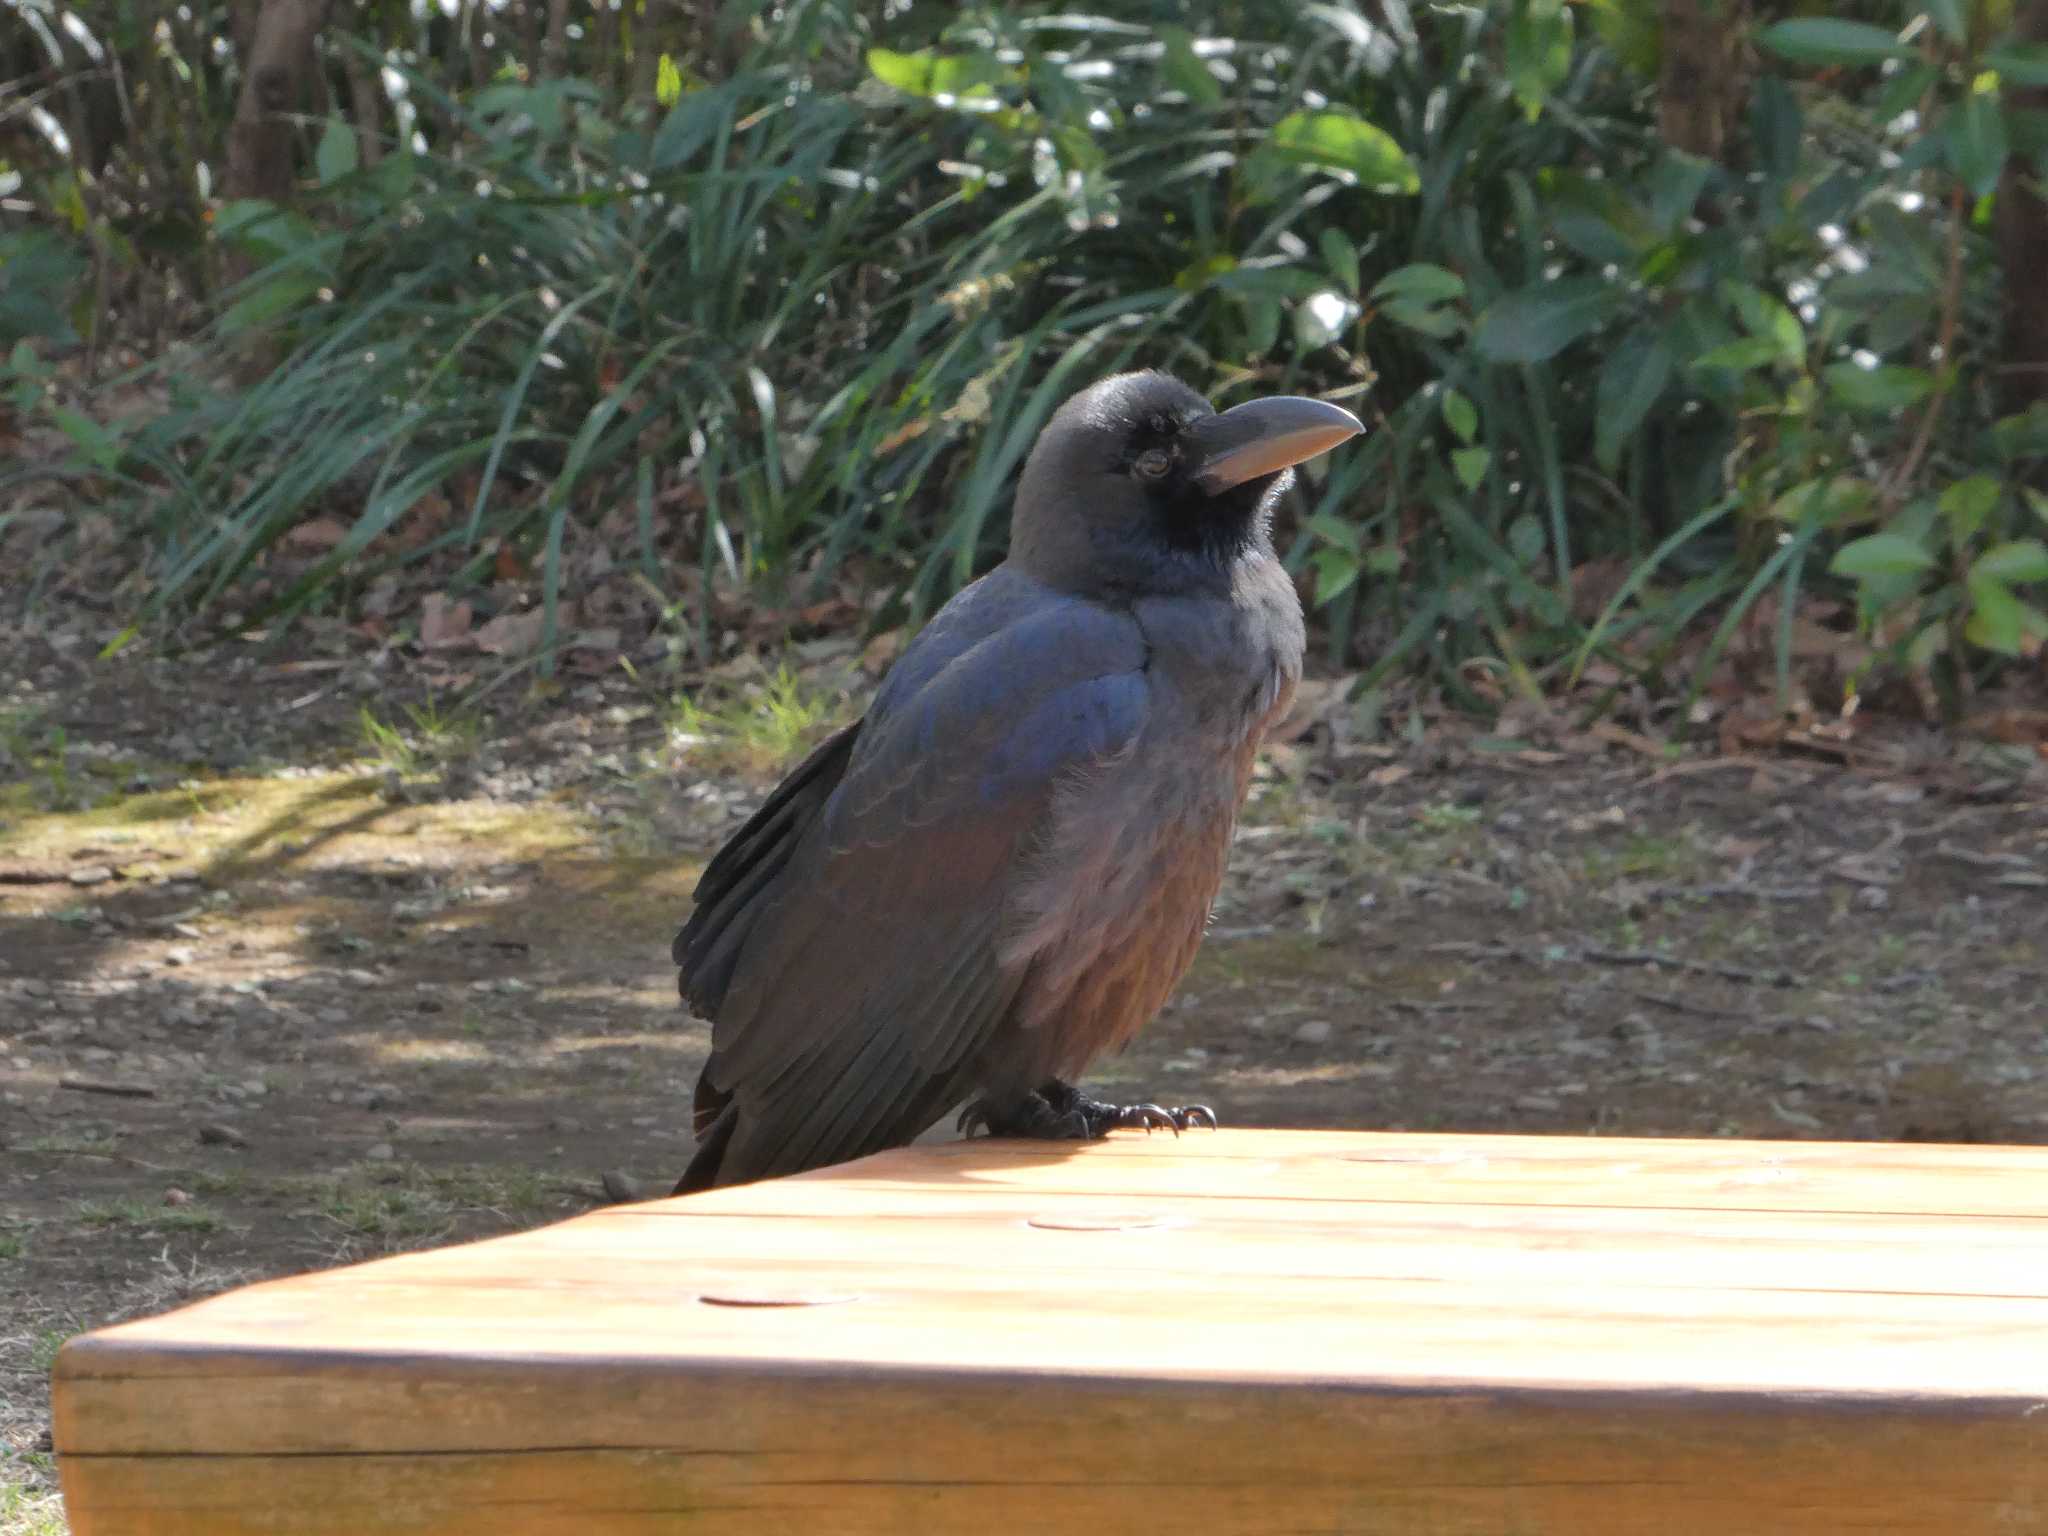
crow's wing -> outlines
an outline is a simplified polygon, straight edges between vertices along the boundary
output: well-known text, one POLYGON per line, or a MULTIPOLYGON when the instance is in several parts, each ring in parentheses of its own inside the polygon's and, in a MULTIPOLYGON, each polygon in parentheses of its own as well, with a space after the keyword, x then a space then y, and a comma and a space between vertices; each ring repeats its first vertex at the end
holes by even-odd
POLYGON ((676 943, 684 992, 715 1020, 714 1048, 698 1090, 698 1124, 712 1159, 699 1182, 729 1182, 822 1165, 912 1139, 969 1089, 976 1056, 1008 1011, 1029 959, 999 959, 1015 890, 1046 827, 1055 792, 1130 749, 1148 708, 1145 643, 1132 619, 1013 580, 969 598, 964 614, 943 613, 898 664, 868 718, 815 752, 707 869, 698 909, 676 943))

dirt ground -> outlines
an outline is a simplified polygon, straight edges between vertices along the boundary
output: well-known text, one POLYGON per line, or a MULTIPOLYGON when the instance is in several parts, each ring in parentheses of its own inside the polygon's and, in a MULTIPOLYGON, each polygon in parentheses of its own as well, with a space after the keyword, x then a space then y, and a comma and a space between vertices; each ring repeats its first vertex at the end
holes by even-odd
MULTIPOLYGON (((0 781, 0 1533, 61 1532, 48 1453, 47 1366, 71 1333, 257 1278, 552 1221, 605 1200, 604 1174, 657 1186, 688 1159, 687 1100, 707 1031, 678 1010, 666 948, 702 862, 766 790, 774 758, 857 705, 870 673, 815 647, 797 672, 725 679, 717 710, 621 674, 533 694, 511 686, 473 706, 438 696, 391 657, 224 649, 199 658, 94 662, 90 636, 0 631, 0 781)), ((1626 738, 1359 723, 1333 690, 1308 690, 1295 739, 1263 768, 1207 948, 1179 996, 1138 1045, 1091 1080, 1112 1093, 1214 1103, 1227 1125, 2040 1142, 2048 1122, 2048 775, 2037 753, 1923 744, 1875 768, 1796 758, 1666 757, 1626 738)))

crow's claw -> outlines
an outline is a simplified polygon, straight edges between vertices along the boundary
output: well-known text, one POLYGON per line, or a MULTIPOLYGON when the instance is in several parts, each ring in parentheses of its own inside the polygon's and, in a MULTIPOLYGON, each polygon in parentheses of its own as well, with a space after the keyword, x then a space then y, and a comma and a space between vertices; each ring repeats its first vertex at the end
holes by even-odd
POLYGON ((1215 1130, 1219 1121, 1209 1105, 1169 1107, 1146 1101, 1121 1105, 1089 1099, 1069 1084, 1052 1079, 1037 1090, 1010 1101, 984 1099, 964 1108, 955 1124, 961 1135, 971 1137, 979 1130, 995 1136, 1056 1140, 1097 1139, 1118 1128, 1167 1129, 1176 1134, 1198 1124, 1215 1130))
POLYGON ((1171 1111, 1159 1105, 1148 1102, 1121 1106, 1112 1106, 1115 1117, 1112 1123, 1118 1127, 1143 1128, 1149 1134, 1155 1127, 1170 1129, 1177 1137, 1182 1129, 1178 1111, 1171 1111))

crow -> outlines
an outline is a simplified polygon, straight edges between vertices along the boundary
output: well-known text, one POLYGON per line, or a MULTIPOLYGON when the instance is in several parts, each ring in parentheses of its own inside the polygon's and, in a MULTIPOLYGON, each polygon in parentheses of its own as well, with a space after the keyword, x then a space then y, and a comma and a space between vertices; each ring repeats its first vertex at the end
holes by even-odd
POLYGON ((1160 372, 1108 377, 1065 402, 1039 436, 1019 477, 1006 560, 946 603, 892 667, 866 716, 811 752, 708 864, 673 950, 682 998, 715 1029, 693 1101, 698 1146, 677 1194, 805 1170, 907 1144, 963 1102, 962 1128, 1038 1138, 1094 1138, 1117 1126, 1215 1124, 1207 1109, 1096 1102, 1073 1085, 1094 1057, 1124 1046, 1163 1006, 1199 948, 1261 739, 1287 712, 1300 675, 1305 636, 1300 601, 1270 542, 1271 510, 1296 465, 1364 430, 1347 410, 1307 397, 1264 398, 1217 413, 1197 391, 1160 372))

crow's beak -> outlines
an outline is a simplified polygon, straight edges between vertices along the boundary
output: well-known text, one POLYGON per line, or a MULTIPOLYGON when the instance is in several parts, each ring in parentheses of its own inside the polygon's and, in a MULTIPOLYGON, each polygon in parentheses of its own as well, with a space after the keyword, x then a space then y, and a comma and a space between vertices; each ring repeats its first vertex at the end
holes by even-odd
POLYGON ((1319 455, 1366 429, 1353 414, 1331 403, 1307 397, 1283 396, 1250 401, 1196 422, 1189 432, 1198 459, 1191 478, 1206 494, 1215 495, 1243 483, 1273 473, 1319 455))

